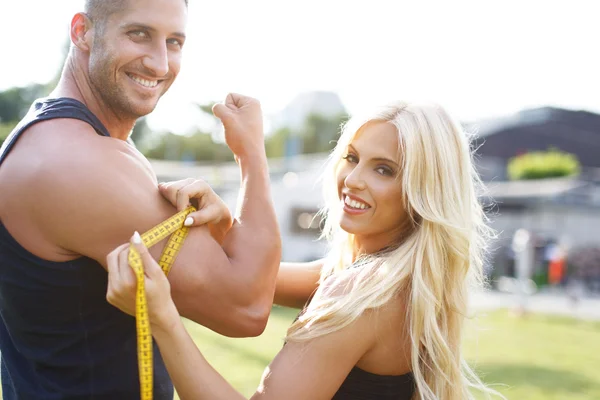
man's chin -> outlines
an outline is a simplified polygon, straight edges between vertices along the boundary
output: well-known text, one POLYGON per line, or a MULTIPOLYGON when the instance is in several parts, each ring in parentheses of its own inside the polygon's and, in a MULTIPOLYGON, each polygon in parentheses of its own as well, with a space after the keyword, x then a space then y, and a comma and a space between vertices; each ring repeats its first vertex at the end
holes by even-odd
POLYGON ((146 116, 154 111, 157 105, 157 102, 152 102, 154 103, 140 104, 134 105, 134 106, 130 108, 130 113, 136 118, 141 118, 145 116, 146 116))

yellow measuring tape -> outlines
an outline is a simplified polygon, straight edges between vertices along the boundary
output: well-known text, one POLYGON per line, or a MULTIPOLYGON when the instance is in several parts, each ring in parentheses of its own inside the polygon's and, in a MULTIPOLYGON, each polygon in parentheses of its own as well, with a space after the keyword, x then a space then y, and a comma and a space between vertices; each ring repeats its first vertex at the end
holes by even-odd
MULTIPOLYGON (((128 258, 128 262, 135 273, 137 281, 136 302, 136 322, 138 361, 141 400, 153 400, 153 355, 152 336, 149 321, 145 289, 144 270, 140 254, 134 247, 130 245, 128 258)), ((159 263, 165 274, 168 274, 179 251, 189 231, 183 224, 189 213, 194 212, 195 208, 190 206, 185 210, 164 221, 141 235, 142 241, 148 248, 156 244, 170 235, 169 241, 163 250, 159 263)))

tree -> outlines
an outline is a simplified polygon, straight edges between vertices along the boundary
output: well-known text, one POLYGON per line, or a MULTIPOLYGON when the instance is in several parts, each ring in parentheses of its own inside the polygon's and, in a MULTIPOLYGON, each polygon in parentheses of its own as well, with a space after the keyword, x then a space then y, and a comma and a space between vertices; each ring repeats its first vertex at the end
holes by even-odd
POLYGON ((289 128, 284 127, 277 130, 270 135, 265 138, 265 145, 266 153, 268 158, 280 158, 285 156, 286 143, 290 137, 291 133, 289 128))
POLYGON ((339 114, 329 117, 317 113, 313 113, 308 115, 301 134, 303 138, 303 153, 308 153, 327 152, 333 149, 340 134, 340 127, 348 118, 348 114, 339 114))
POLYGON ((5 123, 7 124, 0 123, 0 147, 17 124, 15 123, 5 123))
POLYGON ((530 152, 514 157, 510 159, 507 168, 508 175, 511 180, 538 179, 577 175, 580 171, 580 164, 576 156, 572 154, 560 151, 555 148, 551 148, 546 151, 538 151, 530 152))
POLYGON ((137 120, 131 133, 130 137, 131 139, 142 153, 145 146, 146 145, 145 140, 150 132, 147 122, 146 117, 142 117, 137 120))
POLYGON ((206 114, 216 119, 217 119, 214 115, 212 111, 212 107, 217 103, 215 102, 209 102, 211 103, 203 104, 196 103, 200 110, 206 114))
POLYGON ((145 151, 145 155, 149 158, 158 159, 163 159, 175 161, 194 161, 213 162, 234 161, 233 155, 227 146, 221 143, 216 143, 211 139, 211 134, 202 132, 197 132, 192 135, 187 136, 170 133, 163 134, 155 145, 145 151))
POLYGON ((23 87, 13 87, 0 93, 0 122, 5 123, 18 121, 24 117, 34 100, 48 94, 45 85, 37 84, 33 84, 23 87))
POLYGON ((34 100, 47 95, 45 85, 34 84, 23 87, 14 87, 4 91, 0 92, 0 146, 6 138, 18 123, 26 114, 34 100))

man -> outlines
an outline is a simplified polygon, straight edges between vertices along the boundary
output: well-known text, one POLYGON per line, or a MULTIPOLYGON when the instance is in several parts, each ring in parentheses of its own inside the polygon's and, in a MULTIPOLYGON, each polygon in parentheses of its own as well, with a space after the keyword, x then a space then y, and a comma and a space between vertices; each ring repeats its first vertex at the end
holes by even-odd
MULTIPOLYGON (((49 98, 37 102, 5 143, 0 153, 0 340, 3 399, 139 399, 135 320, 106 302, 106 255, 118 245, 127 241, 133 231, 144 232, 177 212, 158 192, 156 178, 147 160, 126 141, 136 119, 151 112, 179 73, 187 13, 187 0, 86 0, 85 12, 73 16, 70 32, 72 47, 59 82, 49 98)), ((272 302, 281 248, 278 228, 271 200, 260 105, 253 99, 229 94, 226 102, 213 109, 225 126, 227 142, 236 157, 241 169, 240 214, 221 244, 214 240, 207 226, 192 228, 169 275, 173 297, 180 314, 227 336, 256 336, 264 329, 272 302), (241 116, 250 123, 240 125, 241 116)), ((154 398, 172 399, 173 389, 159 352, 155 347, 154 398)), ((157 259, 165 241, 150 250, 157 259)), ((133 274, 129 286, 135 287, 133 274)))

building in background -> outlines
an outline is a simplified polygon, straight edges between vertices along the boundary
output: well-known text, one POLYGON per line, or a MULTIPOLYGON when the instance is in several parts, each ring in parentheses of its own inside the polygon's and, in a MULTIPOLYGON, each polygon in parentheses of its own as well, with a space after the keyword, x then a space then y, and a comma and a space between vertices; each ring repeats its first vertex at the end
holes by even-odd
MULTIPOLYGON (((466 125, 466 129, 477 134, 478 138, 476 142, 478 169, 489 190, 485 200, 492 205, 488 211, 493 226, 499 233, 492 262, 494 276, 514 276, 514 255, 511 249, 510 240, 517 229, 523 228, 533 233, 536 249, 533 276, 537 284, 547 284, 553 251, 557 246, 568 251, 567 257, 585 249, 600 248, 600 152, 600 115, 585 111, 577 111, 546 107, 518 112, 510 116, 466 125), (543 151, 553 148, 576 155, 581 165, 581 173, 575 177, 512 181, 507 180, 507 164, 512 157, 531 151, 543 151)), ((600 264, 597 268, 587 268, 586 276, 595 289, 600 278, 600 264)), ((578 267, 575 263, 567 261, 563 277, 565 281, 578 267)))
POLYGON ((478 138, 475 143, 479 160, 479 171, 484 181, 501 180, 507 180, 506 172, 508 160, 513 157, 528 151, 541 150, 545 151, 552 147, 576 155, 583 168, 584 175, 588 169, 593 173, 600 165, 600 115, 585 111, 577 111, 548 107, 525 110, 509 116, 465 124, 465 129, 470 132, 475 133, 478 138))

